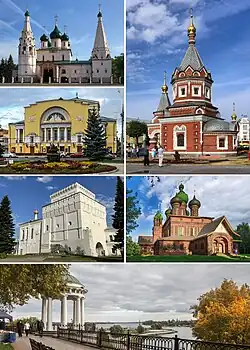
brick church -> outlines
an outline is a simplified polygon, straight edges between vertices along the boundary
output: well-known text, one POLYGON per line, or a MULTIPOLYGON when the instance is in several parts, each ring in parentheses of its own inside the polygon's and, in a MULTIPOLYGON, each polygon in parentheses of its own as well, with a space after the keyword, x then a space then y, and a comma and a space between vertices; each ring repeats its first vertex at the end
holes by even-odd
POLYGON ((203 63, 195 44, 196 40, 196 29, 193 22, 193 17, 191 14, 191 23, 188 29, 188 47, 184 57, 179 67, 174 70, 171 81, 173 94, 173 103, 171 104, 168 94, 168 88, 166 84, 166 72, 164 78, 164 83, 162 87, 162 93, 157 110, 153 114, 153 118, 150 124, 148 124, 148 131, 151 147, 156 146, 160 144, 163 148, 165 154, 173 154, 176 150, 181 154, 188 154, 189 156, 214 155, 232 155, 236 154, 237 123, 235 119, 232 115, 232 122, 228 122, 222 119, 218 108, 213 105, 212 100, 212 89, 213 79, 210 71, 208 71, 203 63))
POLYGON ((220 254, 233 255, 238 253, 238 243, 241 237, 234 230, 225 216, 220 217, 216 219, 204 216, 199 216, 199 211, 201 204, 194 194, 193 199, 189 201, 189 197, 184 191, 184 184, 179 185, 179 192, 171 199, 170 204, 172 206, 165 211, 166 218, 164 223, 163 214, 159 211, 155 214, 152 231, 152 236, 139 236, 138 240, 142 254, 165 255, 185 255, 189 254, 200 255, 213 255, 220 254))

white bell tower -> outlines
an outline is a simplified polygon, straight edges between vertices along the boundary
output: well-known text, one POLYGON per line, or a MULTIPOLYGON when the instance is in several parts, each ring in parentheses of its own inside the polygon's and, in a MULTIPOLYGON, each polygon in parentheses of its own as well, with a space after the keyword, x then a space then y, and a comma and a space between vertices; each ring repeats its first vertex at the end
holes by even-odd
POLYGON ((25 20, 24 27, 22 31, 21 36, 19 40, 18 57, 18 78, 33 77, 36 75, 36 62, 37 56, 35 43, 35 39, 31 28, 29 11, 27 10, 25 13, 25 20))

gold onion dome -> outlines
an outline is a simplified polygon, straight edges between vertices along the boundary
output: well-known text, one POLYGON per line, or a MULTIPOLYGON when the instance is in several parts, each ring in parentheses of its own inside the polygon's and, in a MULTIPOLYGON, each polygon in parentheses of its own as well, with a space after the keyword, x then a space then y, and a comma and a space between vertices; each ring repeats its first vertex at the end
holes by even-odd
POLYGON ((190 12, 190 16, 191 22, 188 28, 188 37, 189 35, 190 39, 193 39, 193 41, 196 35, 196 27, 194 26, 193 19, 193 11, 191 8, 190 12))
POLYGON ((165 94, 168 92, 168 88, 166 84, 166 70, 164 73, 164 81, 163 85, 161 89, 162 89, 162 93, 165 94))
POLYGON ((237 115, 235 111, 235 103, 233 103, 233 112, 231 117, 233 121, 236 121, 237 119, 237 115))

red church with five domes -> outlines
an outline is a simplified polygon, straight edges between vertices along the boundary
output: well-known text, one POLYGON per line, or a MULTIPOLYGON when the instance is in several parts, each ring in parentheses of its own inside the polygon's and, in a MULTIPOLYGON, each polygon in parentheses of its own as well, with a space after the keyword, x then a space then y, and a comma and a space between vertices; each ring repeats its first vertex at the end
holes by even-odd
POLYGON ((151 147, 161 144, 165 154, 173 154, 176 150, 181 154, 185 154, 197 156, 204 155, 231 155, 236 154, 236 145, 237 129, 236 122, 232 117, 232 122, 228 122, 222 119, 218 108, 213 105, 212 100, 212 86, 213 82, 211 73, 206 68, 203 63, 195 44, 196 40, 196 29, 193 22, 193 17, 191 14, 191 23, 188 29, 189 45, 180 66, 174 70, 171 81, 173 93, 173 103, 171 104, 168 94, 168 88, 166 84, 166 72, 164 78, 164 83, 162 87, 162 93, 159 105, 157 109, 153 114, 152 122, 148 125, 148 131, 151 147))

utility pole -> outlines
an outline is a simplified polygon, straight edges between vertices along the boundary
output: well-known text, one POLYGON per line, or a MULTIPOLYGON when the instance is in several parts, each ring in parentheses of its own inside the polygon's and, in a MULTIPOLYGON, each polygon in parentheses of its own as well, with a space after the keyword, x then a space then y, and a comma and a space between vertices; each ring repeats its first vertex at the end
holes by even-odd
MULTIPOLYGON (((123 161, 124 157, 124 104, 123 100, 122 95, 121 96, 121 103, 122 101, 121 110, 121 115, 120 113, 122 125, 121 130, 121 158, 123 161)), ((120 94, 122 93, 121 92, 119 89, 118 92, 120 94)))

